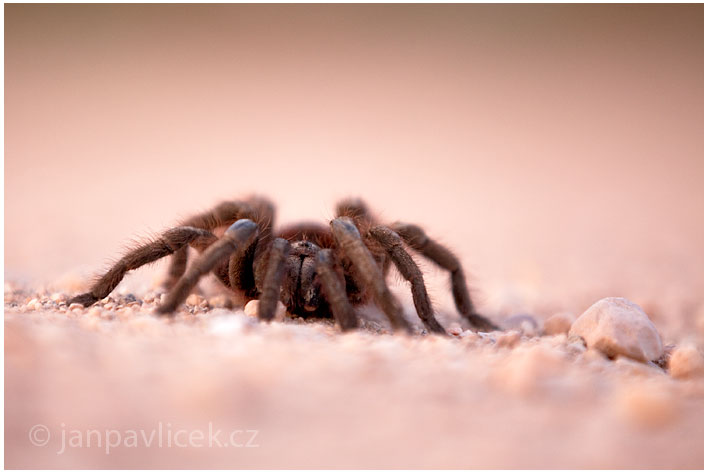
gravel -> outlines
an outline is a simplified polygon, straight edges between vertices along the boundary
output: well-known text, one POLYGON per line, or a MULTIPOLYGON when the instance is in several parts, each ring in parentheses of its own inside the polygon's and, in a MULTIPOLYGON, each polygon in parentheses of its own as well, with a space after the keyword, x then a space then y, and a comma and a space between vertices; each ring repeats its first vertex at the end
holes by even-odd
POLYGON ((67 293, 33 291, 5 285, 6 406, 6 468, 137 468, 638 468, 701 468, 703 464, 703 404, 702 345, 679 345, 671 354, 667 369, 620 356, 611 361, 606 354, 561 331, 542 336, 524 315, 514 329, 483 334, 464 329, 459 321, 445 314, 450 337, 393 335, 366 309, 367 324, 361 330, 342 335, 331 321, 312 321, 285 316, 267 325, 240 309, 230 310, 200 295, 193 295, 172 319, 154 315, 161 293, 111 295, 90 308, 66 307, 67 293), (118 448, 107 455, 99 448, 76 448, 58 456, 62 422, 67 429, 149 429, 160 423, 186 429, 207 429, 210 423, 221 429, 258 429, 259 449, 157 448, 153 447, 118 448), (44 449, 29 444, 27 430, 39 423, 50 427, 56 435, 44 449))

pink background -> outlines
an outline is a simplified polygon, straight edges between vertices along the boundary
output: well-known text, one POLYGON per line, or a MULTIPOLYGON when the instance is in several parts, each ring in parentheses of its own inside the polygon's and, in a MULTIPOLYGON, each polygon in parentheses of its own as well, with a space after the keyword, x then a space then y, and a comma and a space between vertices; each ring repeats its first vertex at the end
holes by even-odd
POLYGON ((282 221, 331 218, 334 201, 346 195, 361 195, 387 220, 416 221, 459 252, 480 293, 480 304, 493 311, 508 294, 532 307, 540 301, 579 311, 601 296, 619 294, 683 310, 703 303, 703 5, 158 5, 6 5, 5 10, 5 276, 14 280, 53 282, 78 271, 82 279, 103 268, 129 241, 172 226, 179 217, 254 191, 274 198, 282 221))

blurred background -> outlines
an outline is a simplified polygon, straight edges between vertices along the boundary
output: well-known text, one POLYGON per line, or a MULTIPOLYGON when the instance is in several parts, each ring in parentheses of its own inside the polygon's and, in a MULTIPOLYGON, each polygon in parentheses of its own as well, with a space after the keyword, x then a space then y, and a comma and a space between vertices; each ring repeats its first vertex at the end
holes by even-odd
MULTIPOLYGON (((278 206, 280 222, 331 219, 337 198, 362 196, 383 219, 416 222, 459 253, 483 311, 495 318, 522 311, 545 315, 555 311, 580 312, 602 296, 625 296, 641 304, 668 339, 703 330, 703 5, 59 5, 5 5, 5 279, 60 287, 67 278, 87 279, 117 257, 131 240, 162 230, 221 201, 255 193, 270 196, 278 206)), ((436 305, 451 307, 443 273, 424 263, 436 305)), ((159 265, 130 278, 151 278, 162 270, 159 265)))
POLYGON ((10 279, 51 281, 78 268, 90 274, 118 255, 129 240, 171 226, 179 218, 252 192, 268 195, 278 204, 281 222, 329 219, 336 199, 354 194, 364 197, 383 219, 419 222, 459 252, 483 298, 494 298, 495 287, 507 286, 522 299, 543 294, 547 300, 563 295, 605 292, 653 294, 687 290, 702 293, 703 229, 703 6, 699 5, 9 5, 5 9, 5 276, 10 279))

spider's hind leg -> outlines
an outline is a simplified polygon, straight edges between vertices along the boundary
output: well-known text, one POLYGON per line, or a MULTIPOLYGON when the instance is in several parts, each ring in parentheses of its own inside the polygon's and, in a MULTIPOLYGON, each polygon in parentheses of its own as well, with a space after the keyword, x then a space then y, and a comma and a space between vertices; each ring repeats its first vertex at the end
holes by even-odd
POLYGON ((358 198, 347 198, 339 201, 336 206, 335 211, 336 217, 348 217, 354 219, 363 219, 372 222, 374 220, 368 207, 362 199, 358 198))
POLYGON ((185 226, 171 229, 163 233, 159 238, 138 247, 128 253, 117 262, 102 276, 98 279, 89 292, 77 296, 69 300, 69 304, 76 303, 88 306, 108 296, 120 282, 127 272, 184 249, 190 245, 202 251, 218 239, 211 232, 201 229, 185 226))
POLYGON ((400 273, 410 282, 415 307, 417 312, 427 329, 431 332, 442 334, 447 334, 442 325, 436 319, 432 307, 424 282, 422 273, 412 258, 404 248, 402 240, 395 232, 388 228, 383 226, 378 226, 370 229, 369 234, 380 243, 384 248, 400 273))
POLYGON ((453 297, 459 313, 475 327, 484 330, 496 330, 500 328, 485 317, 477 313, 471 300, 463 271, 458 258, 447 248, 429 238, 421 228, 415 225, 400 223, 396 223, 390 227, 412 248, 441 267, 450 272, 453 297))

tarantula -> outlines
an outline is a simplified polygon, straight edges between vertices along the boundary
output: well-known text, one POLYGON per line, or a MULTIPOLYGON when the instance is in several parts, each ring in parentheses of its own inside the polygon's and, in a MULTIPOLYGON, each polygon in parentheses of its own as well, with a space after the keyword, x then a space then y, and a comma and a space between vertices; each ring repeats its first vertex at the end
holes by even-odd
POLYGON ((96 281, 89 292, 74 297, 70 302, 88 306, 106 297, 119 283, 127 272, 172 254, 166 285, 168 292, 156 312, 169 315, 184 301, 203 275, 211 271, 218 280, 246 301, 259 298, 258 319, 269 321, 274 319, 279 299, 291 314, 306 317, 333 317, 344 332, 359 327, 353 308, 372 300, 384 311, 394 330, 412 331, 403 315, 402 307, 387 286, 385 279, 392 263, 410 284, 416 312, 429 332, 445 334, 445 330, 435 318, 420 269, 406 250, 408 246, 450 272, 453 296, 458 311, 474 327, 484 330, 497 329, 493 323, 476 312, 470 298, 460 262, 449 250, 429 238, 419 226, 397 223, 387 226, 379 225, 361 199, 342 200, 336 207, 336 216, 327 227, 316 223, 300 223, 274 231, 274 206, 266 198, 252 197, 241 201, 223 202, 211 210, 184 220, 180 226, 168 230, 156 238, 127 253, 96 281), (196 249, 200 254, 187 269, 188 247, 196 249), (228 227, 220 238, 214 231, 228 227))

